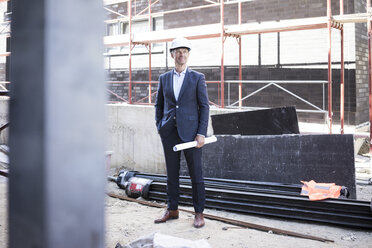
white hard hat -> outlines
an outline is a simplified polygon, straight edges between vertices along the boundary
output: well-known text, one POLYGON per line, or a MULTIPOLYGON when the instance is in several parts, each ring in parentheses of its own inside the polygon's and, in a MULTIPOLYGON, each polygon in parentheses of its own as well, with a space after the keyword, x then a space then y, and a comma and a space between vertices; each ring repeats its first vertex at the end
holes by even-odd
POLYGON ((172 41, 170 48, 170 52, 173 52, 171 51, 177 48, 187 48, 190 52, 191 48, 191 45, 189 40, 183 37, 178 37, 172 41))

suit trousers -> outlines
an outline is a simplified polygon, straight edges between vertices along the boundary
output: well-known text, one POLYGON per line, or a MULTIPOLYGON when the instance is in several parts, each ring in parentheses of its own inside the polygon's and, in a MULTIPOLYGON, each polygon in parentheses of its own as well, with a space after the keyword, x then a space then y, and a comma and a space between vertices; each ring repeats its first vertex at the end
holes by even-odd
MULTIPOLYGON (((165 156, 167 173, 167 190, 168 210, 178 210, 179 194, 179 181, 180 163, 181 151, 175 152, 173 150, 173 146, 182 142, 178 134, 176 126, 170 133, 170 134, 165 137, 162 137, 162 142, 165 156)), ((205 201, 205 188, 202 170, 201 158, 202 156, 202 148, 191 148, 189 149, 183 150, 186 160, 190 177, 192 181, 192 197, 193 201, 194 209, 196 213, 202 213, 204 209, 205 201)))

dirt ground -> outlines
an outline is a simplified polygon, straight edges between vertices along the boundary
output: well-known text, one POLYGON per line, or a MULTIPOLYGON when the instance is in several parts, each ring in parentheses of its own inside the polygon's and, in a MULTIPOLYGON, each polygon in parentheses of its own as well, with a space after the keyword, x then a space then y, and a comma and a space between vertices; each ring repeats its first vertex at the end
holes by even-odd
MULTIPOLYGON (((331 225, 326 225, 294 221, 289 221, 277 218, 268 218, 260 216, 246 215, 208 209, 204 212, 211 214, 229 218, 296 232, 302 232, 306 234, 334 240, 334 243, 326 243, 304 239, 274 234, 267 232, 250 229, 236 228, 231 228, 223 230, 224 227, 232 227, 234 226, 217 221, 206 219, 206 226, 198 230, 192 226, 193 220, 193 215, 181 211, 179 220, 173 220, 163 224, 154 224, 153 219, 163 213, 163 209, 145 206, 135 203, 112 198, 107 196, 105 204, 105 216, 106 228, 105 232, 106 242, 106 247, 113 248, 119 243, 124 246, 142 236, 147 235, 153 232, 160 232, 164 234, 192 240, 205 239, 209 243, 211 247, 218 248, 235 247, 239 248, 248 247, 362 247, 364 248, 372 247, 372 231, 360 230, 348 228, 343 228, 331 225)), ((0 248, 7 248, 7 179, 0 176, 0 248)), ((372 196, 372 185, 362 186, 358 185, 358 199, 370 200, 372 196)), ((124 195, 123 190, 118 189, 115 183, 108 182, 107 187, 107 192, 124 195)), ((180 208, 192 210, 190 207, 181 206, 180 208)))

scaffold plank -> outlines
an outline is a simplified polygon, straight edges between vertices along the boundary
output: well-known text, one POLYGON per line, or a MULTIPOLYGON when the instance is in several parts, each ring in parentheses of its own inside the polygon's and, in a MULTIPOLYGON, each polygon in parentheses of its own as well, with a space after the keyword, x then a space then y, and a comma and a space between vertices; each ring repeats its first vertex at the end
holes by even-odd
MULTIPOLYGON (((263 33, 278 32, 302 30, 326 28, 328 20, 327 17, 317 17, 315 18, 292 19, 288 20, 272 21, 257 23, 251 23, 231 25, 225 25, 226 35, 245 35, 263 33)), ((221 24, 209 24, 207 25, 194 26, 155 31, 138 33, 132 34, 132 43, 143 44, 162 42, 168 42, 181 35, 189 39, 214 38, 220 37, 221 33, 221 24)), ((129 37, 128 33, 123 35, 109 36, 104 37, 104 44, 107 46, 124 46, 129 44, 129 37)), ((334 22, 342 23, 349 22, 362 22, 366 18, 366 14, 349 15, 337 16, 333 18, 334 22)))
POLYGON ((327 28, 327 17, 317 17, 315 18, 293 19, 288 20, 272 21, 257 23, 252 23, 232 25, 226 26, 226 34, 241 35, 253 34, 264 33, 276 32, 291 31, 312 29, 327 28))
POLYGON ((366 13, 357 13, 355 14, 351 14, 339 15, 333 16, 333 20, 340 23, 363 23, 367 22, 368 18, 368 14, 366 13))
MULTIPOLYGON (((167 42, 172 40, 179 36, 183 36, 189 39, 193 39, 210 38, 220 37, 221 29, 221 24, 208 24, 210 25, 205 25, 189 27, 181 28, 170 29, 157 31, 138 33, 132 34, 132 43, 143 44, 162 42, 167 42)), ((125 35, 107 36, 104 37, 104 44, 107 46, 125 46, 129 44, 129 34, 123 34, 125 35)))

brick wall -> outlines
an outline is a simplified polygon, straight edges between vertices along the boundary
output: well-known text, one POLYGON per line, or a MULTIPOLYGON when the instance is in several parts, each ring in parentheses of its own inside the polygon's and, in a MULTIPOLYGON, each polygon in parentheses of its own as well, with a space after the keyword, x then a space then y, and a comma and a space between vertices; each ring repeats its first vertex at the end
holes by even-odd
MULTIPOLYGON (((368 44, 367 27, 365 23, 355 24, 355 41, 356 68, 355 91, 355 99, 351 99, 356 102, 356 114, 355 118, 357 123, 361 123, 365 122, 369 120, 368 115, 369 111, 368 96, 368 44)), ((355 6, 355 12, 366 12, 365 0, 356 0, 354 4, 355 6)))
MULTIPOLYGON (((327 53, 328 49, 327 34, 327 29, 317 29, 304 31, 284 32, 280 34, 280 43, 278 47, 278 37, 276 33, 270 34, 243 36, 243 79, 250 80, 327 80, 327 53)), ((347 124, 359 124, 368 120, 368 93, 366 24, 345 24, 345 119, 347 124)), ((326 0, 262 0, 242 3, 242 23, 322 16, 326 15, 326 0)), ((193 48, 189 63, 192 67, 206 74, 207 80, 220 80, 220 40, 216 39, 192 40, 193 48)), ((164 15, 164 29, 215 23, 220 21, 220 7, 211 7, 164 15)), ((333 94, 333 111, 334 123, 339 121, 340 98, 339 75, 340 48, 339 44, 340 36, 338 30, 332 30, 333 94)), ((299 109, 306 107, 290 98, 273 87, 243 103, 255 107, 259 102, 261 107, 274 107, 278 105, 283 106, 283 100, 287 100, 285 105, 297 105, 299 109)), ((225 45, 225 80, 238 80, 237 57, 237 45, 233 38, 227 38, 225 45)), ((323 94, 318 85, 284 85, 290 90, 321 107, 323 94)), ((202 1, 178 1, 164 0, 154 5, 153 12, 171 10, 180 8, 210 4, 202 1)), ((172 66, 173 62, 164 47, 163 53, 153 57, 157 62, 153 64, 153 80, 157 80, 159 74, 167 70, 166 65, 172 66)), ((133 62, 133 81, 147 81, 148 77, 147 62, 143 63, 133 62)), ((365 12, 365 0, 344 0, 344 13, 365 12)), ((225 25, 236 24, 238 20, 238 11, 237 4, 225 5, 225 25)), ((125 61, 120 71, 113 71, 108 73, 110 79, 128 80, 128 73, 125 61)), ((132 95, 139 99, 148 95, 148 87, 144 85, 136 85, 132 95)), ((208 89, 211 100, 217 103, 219 98, 217 85, 209 85, 208 89)), ((128 90, 127 85, 111 85, 113 89, 126 98, 128 90)), ((301 119, 311 121, 321 121, 322 116, 304 115, 300 114, 301 119)), ((258 85, 243 85, 243 96, 257 89, 258 85)), ((332 1, 332 15, 339 15, 339 1, 332 1)), ((126 14, 126 3, 113 6, 115 11, 126 14)), ((236 85, 230 85, 232 99, 237 99, 237 92, 236 85)), ((142 10, 141 3, 147 4, 147 0, 137 1, 136 12, 142 10)), ((325 91, 325 107, 327 110, 327 85, 325 91)), ((225 88, 225 96, 228 90, 227 84, 225 88)), ((152 86, 153 93, 157 86, 152 86)))
MULTIPOLYGON (((245 67, 243 70, 243 80, 272 80, 273 77, 277 80, 324 80, 327 76, 327 70, 325 69, 277 68, 273 67, 245 67)), ((274 86, 270 86, 258 94, 243 101, 243 106, 256 107, 269 107, 296 106, 297 109, 313 109, 313 108, 274 86)), ((302 98, 321 108, 323 104, 327 110, 327 85, 324 85, 324 102, 323 101, 323 86, 319 84, 279 84, 281 86, 302 98)), ((348 124, 354 124, 355 102, 350 100, 353 99, 354 93, 351 80, 355 77, 355 70, 345 70, 345 78, 350 80, 345 85, 345 122, 348 124)), ((198 67, 193 69, 204 73, 207 81, 216 81, 220 80, 220 67, 198 67)), ((229 85, 225 82, 225 105, 233 103, 238 100, 238 84, 230 84, 230 100, 228 99, 229 85)), ((333 83, 333 102, 334 122, 339 123, 339 84, 333 83)), ((144 98, 148 96, 148 84, 133 84, 132 97, 136 100, 144 98)), ((220 105, 219 85, 212 83, 208 85, 209 100, 220 105)), ((107 74, 108 80, 113 81, 127 81, 129 77, 128 71, 112 71, 107 74)), ((128 84, 110 84, 109 88, 122 97, 128 100, 128 84)), ((225 81, 238 80, 238 67, 225 67, 225 81)), ((324 116, 320 114, 299 114, 300 121, 322 122, 324 116)), ((132 75, 133 81, 144 81, 148 80, 148 74, 146 70, 132 70, 132 75)), ((243 97, 253 92, 265 84, 243 84, 242 91, 243 97)), ((166 68, 153 68, 152 73, 152 80, 156 81, 161 73, 165 72, 166 68)), ((333 73, 333 78, 334 82, 339 81, 340 71, 334 68, 333 73)), ((119 100, 112 95, 109 95, 109 100, 114 101, 119 100)), ((152 85, 152 92, 157 91, 157 84, 152 85)), ((152 95, 152 102, 155 102, 155 95, 152 95)), ((145 104, 148 99, 144 99, 145 104)))
POLYGON ((0 81, 6 81, 6 72, 5 65, 6 67, 5 63, 0 63, 0 81))

